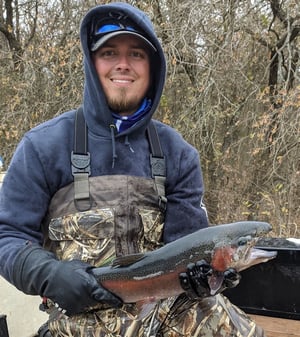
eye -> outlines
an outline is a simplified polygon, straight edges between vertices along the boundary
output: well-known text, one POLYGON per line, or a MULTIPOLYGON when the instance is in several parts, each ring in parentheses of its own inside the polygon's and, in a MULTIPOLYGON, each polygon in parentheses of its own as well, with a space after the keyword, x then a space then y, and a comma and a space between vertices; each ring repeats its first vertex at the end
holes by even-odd
POLYGON ((251 237, 249 236, 245 236, 247 237, 240 237, 238 240, 238 246, 242 246, 247 245, 250 240, 251 240, 251 237))
POLYGON ((117 53, 113 48, 103 47, 104 48, 99 48, 94 54, 96 58, 110 59, 111 58, 115 57, 117 53))
POLYGON ((131 52, 131 56, 135 58, 145 59, 147 54, 146 53, 145 51, 141 50, 134 50, 132 51, 131 52))
POLYGON ((113 50, 104 50, 101 52, 101 56, 104 57, 108 57, 116 55, 116 52, 113 50))

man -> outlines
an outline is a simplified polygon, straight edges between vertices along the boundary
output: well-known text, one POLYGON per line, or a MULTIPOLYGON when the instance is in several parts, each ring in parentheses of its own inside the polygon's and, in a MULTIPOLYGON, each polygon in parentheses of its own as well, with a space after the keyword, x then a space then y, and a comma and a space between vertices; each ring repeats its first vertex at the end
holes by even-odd
POLYGON ((49 313, 49 330, 52 336, 142 336, 151 335, 180 336, 190 329, 196 330, 206 307, 211 308, 215 300, 203 301, 200 307, 199 298, 207 296, 207 283, 196 275, 193 265, 184 276, 189 286, 189 297, 169 298, 150 309, 142 316, 135 304, 124 304, 122 300, 99 285, 93 275, 93 266, 101 267, 107 264, 116 256, 156 249, 162 245, 208 225, 206 213, 202 205, 203 185, 198 153, 173 129, 151 118, 158 106, 164 85, 166 69, 164 53, 150 22, 143 12, 125 3, 114 3, 95 7, 89 11, 82 22, 80 34, 84 56, 85 82, 82 109, 70 111, 40 125, 25 134, 16 151, 8 169, 1 191, 0 226, 0 274, 25 293, 42 296, 44 309, 49 313))

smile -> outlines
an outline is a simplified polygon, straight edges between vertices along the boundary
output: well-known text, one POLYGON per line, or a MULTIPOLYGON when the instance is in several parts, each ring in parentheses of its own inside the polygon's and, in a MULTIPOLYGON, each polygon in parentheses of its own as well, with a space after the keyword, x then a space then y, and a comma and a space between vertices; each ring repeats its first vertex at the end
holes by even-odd
POLYGON ((111 81, 114 83, 124 84, 133 83, 133 80, 129 80, 128 78, 128 80, 122 79, 112 79, 111 81))

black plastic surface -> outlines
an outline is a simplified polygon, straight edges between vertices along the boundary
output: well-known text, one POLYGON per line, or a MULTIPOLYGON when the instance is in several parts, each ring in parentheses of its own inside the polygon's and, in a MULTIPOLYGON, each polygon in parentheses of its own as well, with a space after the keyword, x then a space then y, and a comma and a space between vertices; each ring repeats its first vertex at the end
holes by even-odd
POLYGON ((231 301, 247 313, 271 316, 291 319, 300 320, 300 247, 295 247, 287 241, 280 239, 263 240, 257 247, 266 250, 277 250, 277 256, 274 260, 254 266, 241 272, 242 278, 239 285, 236 288, 228 290, 224 293, 231 301))

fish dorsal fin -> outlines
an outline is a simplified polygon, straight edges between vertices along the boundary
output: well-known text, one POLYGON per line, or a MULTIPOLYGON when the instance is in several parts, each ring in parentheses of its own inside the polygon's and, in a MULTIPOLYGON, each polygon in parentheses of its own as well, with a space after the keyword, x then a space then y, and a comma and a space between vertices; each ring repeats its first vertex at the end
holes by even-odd
POLYGON ((133 264, 141 260, 145 257, 145 254, 143 253, 139 253, 135 254, 131 254, 123 256, 117 257, 112 263, 112 267, 125 267, 133 264))

